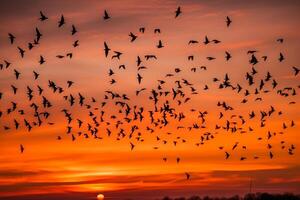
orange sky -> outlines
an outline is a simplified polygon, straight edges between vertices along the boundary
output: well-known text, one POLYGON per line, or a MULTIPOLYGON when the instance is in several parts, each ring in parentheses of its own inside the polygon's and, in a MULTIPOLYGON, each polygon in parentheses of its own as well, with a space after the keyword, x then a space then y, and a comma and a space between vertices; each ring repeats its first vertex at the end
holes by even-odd
POLYGON ((298 1, 253 1, 249 2, 233 0, 198 1, 194 0, 178 1, 107 1, 27 1, 12 0, 0 2, 0 64, 7 60, 13 64, 0 72, 0 92, 4 94, 0 102, 0 111, 4 112, 0 120, 0 197, 12 196, 43 195, 45 199, 55 199, 58 194, 80 199, 94 198, 99 193, 104 193, 107 199, 121 199, 129 197, 135 199, 151 199, 165 196, 204 195, 226 195, 243 194, 249 191, 249 181, 253 180, 253 191, 282 192, 298 192, 300 186, 299 134, 299 94, 284 98, 276 93, 277 89, 292 87, 299 93, 299 75, 294 77, 292 67, 299 67, 298 53, 300 49, 298 1), (189 87, 184 86, 184 90, 191 101, 179 106, 170 98, 160 98, 161 104, 168 99, 177 112, 185 112, 186 118, 180 122, 171 119, 169 125, 160 129, 150 124, 148 117, 141 123, 137 122, 121 125, 127 133, 135 123, 140 128, 131 139, 127 137, 117 141, 118 130, 104 124, 100 124, 98 136, 101 140, 76 135, 78 130, 88 134, 87 123, 92 123, 87 109, 76 104, 72 109, 62 96, 71 94, 78 97, 78 91, 86 97, 86 103, 91 105, 98 117, 100 110, 105 111, 105 121, 113 124, 119 119, 123 121, 123 114, 118 114, 119 109, 111 99, 103 109, 101 105, 106 90, 128 95, 130 106, 145 107, 145 116, 154 109, 152 101, 148 98, 158 85, 158 80, 165 80, 164 92, 176 87, 175 80, 187 79, 197 89, 198 95, 192 95, 189 87), (54 106, 46 110, 52 114, 47 121, 55 125, 44 124, 28 133, 23 123, 18 131, 13 128, 13 118, 22 122, 24 118, 16 112, 7 116, 6 111, 14 101, 18 103, 18 109, 24 109, 28 120, 33 122, 31 105, 26 96, 26 87, 35 88, 33 101, 41 105, 42 99, 37 95, 36 84, 45 88, 44 94, 54 106), (247 104, 242 104, 244 91, 238 94, 230 89, 219 90, 213 78, 223 79, 227 72, 233 85, 239 84, 251 92, 247 104), (259 50, 256 54, 260 61, 255 67, 259 73, 255 78, 255 87, 249 87, 244 75, 251 70, 247 50, 259 50), (269 71, 279 84, 274 91, 268 82, 264 89, 272 92, 256 95, 252 93, 269 71), (224 127, 227 118, 235 122, 246 131, 250 125, 255 131, 243 133, 230 133, 221 129, 215 130, 216 123, 224 127), (74 117, 73 130, 76 140, 72 142, 70 135, 66 134, 67 124, 64 115, 60 111, 66 107, 74 117), (103 41, 108 43, 112 51, 120 51, 124 53, 119 60, 106 58, 103 51, 103 41), (39 46, 29 51, 26 44, 34 39, 35 27, 39 28, 43 35, 39 46), (196 123, 201 124, 198 111, 208 111, 204 129, 188 131, 188 127, 196 123), (269 111, 272 105, 277 113, 266 119, 266 127, 260 128, 260 111, 269 111), (136 59, 138 55, 143 59, 142 64, 149 69, 138 71, 144 77, 140 86, 136 80, 137 72, 136 59), (52 80, 65 89, 63 94, 54 94, 47 86, 48 80, 52 80), (204 132, 211 132, 216 137, 200 146, 196 146, 204 132), (224 101, 235 109, 227 112, 216 106, 218 101, 224 101), (203 45, 205 35, 212 39, 218 39, 222 43, 203 45), (73 52, 73 59, 57 59, 56 55, 69 53, 73 52), (50 18, 43 23, 38 20, 40 9, 50 18), (61 28, 56 27, 62 13, 67 23, 61 28), (17 37, 14 45, 9 45, 8 33, 12 33, 17 37), (182 9, 183 14, 174 20, 174 12, 179 5, 182 9), (26 49, 25 57, 21 60, 16 46, 26 49), (190 68, 205 65, 206 71, 191 72, 190 68), (108 10, 112 18, 106 21, 102 19, 104 9, 108 10), (137 40, 130 44, 129 32, 139 35, 137 40), (155 54, 158 59, 145 61, 145 54, 155 54), (241 126, 240 120, 230 115, 242 115, 247 122, 241 126), (20 80, 15 80, 13 69, 22 72, 20 80), (76 118, 84 121, 83 129, 77 129, 76 118), (73 37, 70 32, 72 23, 79 30, 73 37), (135 91, 144 87, 148 89, 136 98, 135 91), (233 22, 230 27, 226 27, 226 16, 230 16, 233 22), (277 133, 271 140, 266 140, 268 131, 277 133), (232 60, 225 61, 225 50, 232 54, 232 60), (12 95, 11 84, 19 88, 17 95, 12 95), (293 144, 296 148, 292 157, 288 153, 288 149, 293 144), (273 160, 269 158, 268 144, 272 144, 273 160), (32 70, 41 73, 38 80, 33 79, 32 70), (141 132, 144 143, 136 140, 137 132, 141 132), (258 115, 250 121, 249 113, 253 110, 258 115), (75 85, 67 89, 67 80, 75 81, 75 85), (157 49, 158 40, 162 40, 165 48, 157 49), (282 62, 277 61, 281 51, 286 59, 282 62), (107 126, 113 131, 111 137, 106 137, 107 126), (41 54, 47 62, 42 65, 38 63, 41 54), (195 45, 187 45, 191 39, 200 41, 195 45), (19 144, 24 144, 25 151, 20 155, 19 144), (191 180, 185 180, 185 171, 191 174, 191 180), (225 150, 231 153, 230 159, 225 160, 225 150), (79 47, 73 48, 72 43, 79 39, 79 47), (155 28, 161 28, 161 34, 153 34, 155 28), (110 68, 116 73, 111 77, 107 76, 110 68), (108 84, 112 77, 118 82, 114 85, 108 84), (207 61, 206 56, 214 56, 217 60, 207 61), (218 120, 220 110, 224 113, 224 119, 218 120), (280 141, 285 141, 286 149, 281 149, 280 141), (139 27, 145 27, 145 34, 139 33, 139 27), (120 64, 126 64, 126 70, 118 69, 120 64), (154 128, 154 133, 145 130, 147 126, 154 128), (239 147, 233 151, 232 146, 239 141, 239 147), (269 56, 266 63, 260 58, 265 55, 269 56), (285 38, 282 44, 275 41, 281 37, 285 38), (194 61, 188 61, 188 55, 194 55, 194 61), (175 74, 174 68, 181 68, 182 72, 175 74), (130 151, 130 142, 135 144, 134 150, 130 151), (288 128, 283 130, 282 123, 287 123, 288 128), (12 127, 9 131, 4 131, 4 126, 12 127), (91 103, 91 97, 97 99, 96 103, 91 103), (261 97, 263 101, 255 101, 255 97, 261 97), (241 156, 247 157, 246 161, 240 161, 241 156), (166 78, 168 72, 176 75, 166 78), (290 127, 292 119, 297 126, 290 127), (117 115, 117 119, 111 119, 110 115, 117 115), (167 157, 169 161, 163 162, 162 157, 167 157), (176 163, 177 156, 181 158, 180 163, 176 163), (183 125, 186 129, 175 129, 183 125), (63 140, 56 140, 57 136, 61 136, 63 140), (283 115, 279 116, 277 111, 282 111, 283 115), (206 84, 210 89, 203 90, 206 84), (173 141, 179 142, 175 147, 173 141), (260 158, 253 160, 254 155, 260 158), (259 136, 264 140, 258 141, 259 136), (297 104, 288 104, 293 101, 297 104))

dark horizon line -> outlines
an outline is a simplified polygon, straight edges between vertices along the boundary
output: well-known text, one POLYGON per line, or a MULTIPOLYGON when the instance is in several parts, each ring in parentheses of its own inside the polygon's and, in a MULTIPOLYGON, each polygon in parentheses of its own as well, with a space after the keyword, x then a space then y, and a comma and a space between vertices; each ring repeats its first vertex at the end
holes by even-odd
MULTIPOLYGON (((140 198, 141 192, 137 195, 132 194, 130 197, 123 197, 118 196, 119 193, 122 196, 123 192, 106 192, 105 199, 116 200, 124 199, 125 200, 141 200, 145 199, 150 200, 199 200, 206 199, 210 200, 219 199, 225 200, 240 199, 240 198, 248 200, 263 199, 270 197, 275 200, 283 198, 281 197, 286 197, 293 200, 300 200, 300 193, 296 194, 291 192, 274 193, 270 192, 258 192, 246 193, 243 195, 239 194, 227 195, 221 196, 223 195, 215 195, 217 196, 209 195, 193 195, 189 196, 185 195, 159 195, 162 197, 154 197, 152 198, 148 196, 142 199, 140 198)), ((97 199, 96 197, 100 192, 66 192, 64 193, 50 193, 34 194, 14 195, 0 196, 0 200, 52 200, 62 198, 65 200, 88 200, 97 199)))

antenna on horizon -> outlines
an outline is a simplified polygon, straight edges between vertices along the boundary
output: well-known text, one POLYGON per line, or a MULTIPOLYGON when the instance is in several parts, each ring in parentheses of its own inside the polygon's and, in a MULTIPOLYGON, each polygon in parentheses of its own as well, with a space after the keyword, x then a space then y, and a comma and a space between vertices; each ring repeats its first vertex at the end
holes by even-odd
POLYGON ((249 192, 251 195, 252 191, 252 178, 250 176, 250 181, 249 192))

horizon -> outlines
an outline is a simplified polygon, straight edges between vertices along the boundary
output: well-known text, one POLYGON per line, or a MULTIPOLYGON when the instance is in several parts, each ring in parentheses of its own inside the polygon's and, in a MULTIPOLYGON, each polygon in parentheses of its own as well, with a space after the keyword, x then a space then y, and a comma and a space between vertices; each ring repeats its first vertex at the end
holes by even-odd
POLYGON ((299 34, 300 2, 295 0, 275 1, 202 0, 171 0, 163 1, 153 0, 142 2, 135 0, 96 1, 62 0, 45 1, 39 0, 5 0, 0 2, 0 77, 0 148, 0 199, 53 199, 61 197, 73 199, 97 199, 97 194, 103 194, 105 199, 161 199, 165 196, 223 196, 244 195, 250 192, 285 193, 299 194, 300 179, 299 132, 300 113, 299 100, 300 78, 299 67, 300 38, 299 34), (39 95, 38 86, 44 90, 39 95), (26 52, 21 56, 22 48, 26 52))

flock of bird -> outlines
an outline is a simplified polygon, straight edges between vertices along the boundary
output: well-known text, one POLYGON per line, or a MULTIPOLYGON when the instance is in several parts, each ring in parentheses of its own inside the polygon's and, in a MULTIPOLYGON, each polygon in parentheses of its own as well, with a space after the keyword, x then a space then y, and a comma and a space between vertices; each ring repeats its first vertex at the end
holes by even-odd
MULTIPOLYGON (((28 108, 24 109, 19 108, 17 102, 11 102, 11 106, 0 109, 0 120, 4 131, 16 130, 22 128, 31 131, 45 124, 55 125, 55 122, 49 122, 50 116, 58 114, 48 111, 54 105, 44 94, 46 90, 61 97, 67 105, 61 111, 66 120, 66 136, 73 141, 82 138, 104 139, 106 137, 113 137, 117 140, 128 139, 130 149, 134 150, 138 144, 143 143, 147 134, 155 137, 156 143, 153 149, 158 149, 160 145, 170 144, 175 147, 181 143, 190 142, 187 136, 178 136, 173 139, 168 139, 170 135, 175 135, 170 130, 165 133, 154 134, 163 131, 171 125, 177 124, 176 128, 178 132, 189 132, 194 131, 199 134, 199 141, 194 145, 201 146, 217 137, 219 132, 238 134, 254 133, 264 127, 271 117, 283 115, 283 111, 270 105, 269 109, 256 111, 250 109, 249 115, 233 114, 235 108, 224 101, 219 101, 216 106, 219 111, 218 121, 212 125, 213 129, 208 131, 207 124, 207 117, 210 111, 192 108, 183 112, 180 107, 189 103, 202 90, 210 90, 210 85, 206 84, 202 89, 196 88, 194 84, 187 79, 177 78, 183 69, 175 68, 172 72, 165 74, 164 78, 157 80, 155 87, 149 88, 143 87, 143 74, 150 70, 144 65, 147 60, 159 60, 155 54, 149 54, 136 57, 136 65, 137 69, 136 80, 140 87, 135 90, 135 96, 143 95, 152 102, 151 109, 146 108, 142 105, 135 105, 128 94, 117 93, 112 89, 104 90, 104 99, 100 101, 93 97, 84 96, 79 92, 75 95, 67 92, 69 88, 73 87, 75 81, 67 80, 65 85, 58 85, 54 80, 48 80, 48 88, 36 84, 35 88, 26 85, 26 92, 29 104, 28 108), (78 109, 88 111, 88 117, 75 118, 71 111, 78 109), (184 127, 182 123, 188 114, 197 116, 197 120, 184 127), (252 119, 257 119, 259 123, 256 129, 249 125, 252 119), (15 119, 11 121, 4 120, 5 115, 13 115, 15 119), (113 106, 118 110, 117 114, 111 113, 113 106), (166 83, 173 84, 171 88, 165 87, 166 83), (25 110, 30 108, 33 112, 25 110)), ((257 63, 267 61, 267 55, 260 58, 256 54, 257 50, 248 50, 250 70, 245 75, 244 84, 234 82, 226 72, 222 78, 213 78, 212 83, 221 90, 232 90, 233 94, 242 96, 241 104, 246 104, 252 96, 256 102, 264 101, 263 94, 272 92, 284 98, 290 98, 297 95, 297 91, 300 86, 281 86, 271 72, 267 72, 264 79, 259 80, 256 75, 260 73, 256 67, 257 63)), ((266 154, 271 160, 274 156, 273 146, 270 141, 278 135, 283 134, 286 130, 296 126, 295 121, 291 120, 282 123, 282 129, 277 131, 266 131, 265 136, 256 138, 260 141, 267 141, 266 154)), ((28 48, 22 48, 16 44, 18 40, 12 33, 8 34, 8 42, 18 50, 21 58, 25 57, 32 49, 39 45, 44 34, 36 27, 34 40, 28 43, 28 48)), ((103 49, 106 59, 117 60, 122 60, 123 52, 114 49, 104 40, 103 49)), ((233 152, 238 148, 246 150, 247 146, 238 141, 230 147, 224 145, 216 148, 224 153, 224 159, 230 159, 233 152)), ((125 65, 120 65, 118 73, 113 69, 108 69, 109 85, 119 84, 114 75, 127 69, 125 65)), ((281 147, 289 155, 293 155, 296 148, 295 144, 288 144, 281 140, 281 147)), ((222 41, 205 36, 202 45, 217 44, 222 41)), ((13 64, 5 59, 0 65, 1 70, 11 69, 13 64)), ((62 14, 56 27, 63 29, 66 25, 66 20, 62 14)), ((57 59, 73 58, 73 52, 56 55, 57 59)), ((190 73, 195 73, 200 70, 208 70, 207 66, 191 67, 190 73)), ((298 77, 300 69, 296 67, 290 67, 290 74, 298 77)), ((14 69, 13 70, 16 81, 22 80, 22 72, 14 69)), ((130 31, 129 36, 129 42, 134 43, 139 36, 130 31)), ((22 91, 11 83, 11 91, 13 95, 17 95, 22 91)), ((39 20, 43 23, 47 23, 48 18, 41 10, 39 20)), ((175 20, 181 17, 183 10, 179 6, 175 12, 175 20)), ((228 15, 224 21, 229 30, 233 20, 228 15)), ((191 38, 186 45, 198 45, 202 42, 191 38)), ((75 37, 79 32, 73 24, 69 33, 75 37)), ((230 61, 233 57, 230 52, 225 51, 225 62, 230 61)), ((113 20, 106 9, 102 20, 113 20)), ((40 79, 40 73, 33 70, 33 80, 40 79)), ((163 41, 159 40, 156 46, 159 49, 165 47, 163 41)), ((41 55, 38 64, 43 65, 47 59, 41 55)), ((278 62, 283 62, 285 58, 283 53, 279 53, 278 62)), ((79 40, 74 39, 73 48, 79 48, 79 40)), ((139 27, 140 35, 145 33, 146 27, 139 27)), ((20 144, 20 152, 24 153, 25 149, 24 145, 20 144)), ((0 101, 7 95, 0 91, 0 101)), ((244 156, 240 156, 241 161, 252 158, 244 156)), ((207 57, 207 61, 213 61, 216 57, 207 57)), ((56 140, 61 140, 65 137, 59 134, 56 140)), ((169 157, 163 157, 162 162, 168 162, 169 157)), ((191 55, 187 59, 192 62, 195 56, 191 55)), ((161 30, 157 28, 153 33, 160 34, 161 30)), ((279 38, 277 43, 283 43, 285 39, 279 38)), ((252 159, 260 159, 258 155, 253 155, 252 159)), ((190 180, 190 174, 186 172, 186 178, 190 180)), ((179 163, 181 159, 177 157, 175 162, 179 163)), ((297 103, 294 101, 289 101, 290 105, 297 103)))

